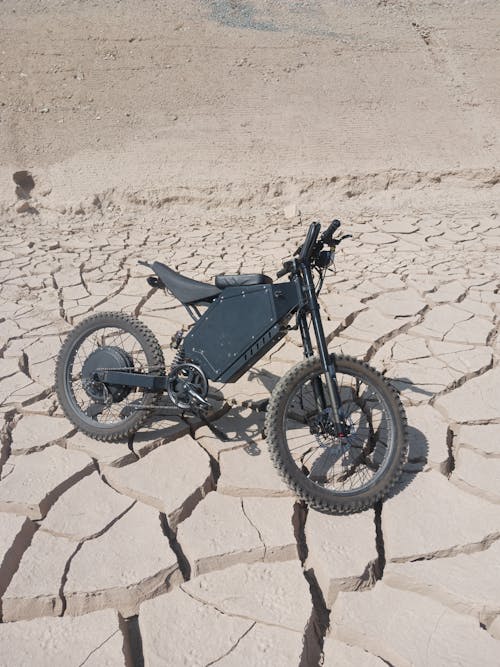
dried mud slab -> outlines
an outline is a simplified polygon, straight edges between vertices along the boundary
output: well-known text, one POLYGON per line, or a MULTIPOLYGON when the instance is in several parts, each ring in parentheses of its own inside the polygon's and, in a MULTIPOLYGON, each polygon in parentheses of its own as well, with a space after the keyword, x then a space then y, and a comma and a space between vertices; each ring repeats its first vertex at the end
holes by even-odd
POLYGON ((8 665, 24 665, 35 664, 45 667, 52 667, 56 665, 89 665, 96 667, 103 665, 117 667, 127 665, 124 653, 124 639, 121 632, 117 613, 110 609, 72 618, 42 618, 3 624, 0 634, 0 652, 8 665))
POLYGON ((441 558, 404 563, 389 563, 384 573, 384 583, 399 589, 411 591, 428 596, 458 612, 473 616, 487 627, 495 618, 500 616, 500 542, 496 541, 490 546, 480 551, 458 555, 447 558, 441 558))
POLYGON ((230 651, 254 624, 251 620, 226 614, 211 606, 193 598, 181 589, 177 589, 172 592, 143 603, 140 608, 140 626, 145 664, 149 665, 160 664, 168 664, 174 667, 188 664, 197 665, 205 665, 216 662, 230 651))
POLYGON ((325 639, 323 647, 323 667, 337 667, 340 665, 347 667, 382 667, 388 662, 357 646, 353 646, 327 636, 325 639))
POLYGON ((190 514, 199 502, 213 486, 212 473, 209 457, 199 445, 189 436, 184 436, 174 441, 164 444, 136 462, 120 468, 110 467, 104 469, 105 478, 108 484, 117 491, 157 508, 167 516, 170 527, 174 529, 178 522, 190 514))
POLYGON ((116 492, 107 485, 103 483, 96 472, 79 481, 61 496, 51 508, 40 526, 40 530, 56 536, 60 536, 78 542, 93 538, 102 533, 133 505, 133 500, 116 492))
POLYGON ((72 558, 62 591, 65 600, 67 613, 71 615, 82 614, 108 607, 116 608, 125 616, 135 615, 141 602, 168 590, 182 580, 176 558, 163 534, 158 513, 150 507, 137 503, 101 536, 83 543, 72 558))
POLYGON ((43 415, 26 415, 19 420, 12 432, 11 445, 11 454, 26 454, 42 450, 47 447, 53 444, 58 444, 74 430, 65 418, 50 417, 43 415))
POLYGON ((218 483, 217 490, 221 493, 236 496, 292 496, 293 494, 280 478, 269 456, 265 442, 261 440, 256 442, 255 447, 248 451, 242 448, 220 453, 219 461, 221 474, 218 483))
POLYGON ((374 584, 378 555, 376 544, 375 517, 373 509, 362 513, 350 516, 328 516, 315 511, 309 511, 305 527, 305 540, 308 552, 304 567, 312 570, 322 592, 327 608, 331 608, 340 590, 356 590, 374 584))
POLYGON ((303 648, 303 638, 301 634, 281 627, 270 626, 255 622, 248 631, 227 654, 220 658, 216 663, 222 667, 239 667, 244 664, 266 667, 287 667, 300 664, 303 648))
POLYGON ((32 519, 40 519, 44 517, 50 507, 61 494, 82 478, 91 473, 94 468, 88 457, 82 453, 67 451, 57 446, 53 446, 40 452, 11 458, 7 463, 12 464, 12 470, 9 475, 0 480, 0 511, 26 515, 32 519))
POLYGON ((421 557, 447 556, 480 547, 500 535, 500 516, 496 505, 463 491, 452 484, 442 475, 432 470, 412 476, 403 476, 403 483, 406 479, 407 486, 383 504, 382 523, 386 559, 394 561, 414 560, 421 557))
POLYGON ((2 612, 4 621, 30 620, 42 616, 61 616, 64 610, 63 601, 61 594, 62 581, 66 566, 75 550, 76 546, 74 542, 63 538, 57 538, 42 531, 38 531, 22 557, 16 572, 2 599, 2 612))
POLYGON ((498 664, 499 650, 498 643, 481 627, 476 619, 458 613, 425 596, 416 593, 394 589, 379 581, 372 590, 360 593, 340 592, 332 612, 331 636, 344 642, 358 646, 390 663, 407 667, 428 665, 430 661, 440 664, 475 664, 477 656, 481 654, 481 664, 492 666, 498 664))
POLYGON ((297 558, 297 546, 292 523, 293 501, 287 498, 238 498, 211 492, 196 509, 191 516, 178 526, 177 539, 190 565, 192 575, 196 576, 200 574, 225 568, 240 562, 250 563, 267 559, 272 560, 285 560, 297 558))
POLYGON ((309 591, 298 560, 273 563, 254 563, 247 565, 241 563, 223 571, 204 574, 181 585, 182 590, 195 599, 205 604, 213 606, 225 614, 250 619, 270 625, 277 626, 303 633, 311 613, 311 600, 309 591))
POLYGON ((497 367, 471 380, 445 396, 439 397, 435 404, 437 408, 443 410, 447 417, 460 423, 473 422, 478 422, 482 420, 497 419, 499 415, 497 394, 500 383, 500 368, 497 367))
POLYGON ((65 447, 69 450, 79 451, 98 461, 100 465, 120 466, 135 461, 136 457, 130 450, 127 443, 113 443, 101 442, 91 438, 82 433, 77 431, 74 435, 66 440, 65 447))

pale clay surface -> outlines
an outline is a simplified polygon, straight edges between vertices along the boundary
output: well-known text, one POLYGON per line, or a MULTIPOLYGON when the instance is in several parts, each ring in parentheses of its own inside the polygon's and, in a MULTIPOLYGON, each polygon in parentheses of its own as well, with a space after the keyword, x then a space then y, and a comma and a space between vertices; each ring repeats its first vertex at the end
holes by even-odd
POLYGON ((451 20, 449 2, 397 0, 355 3, 323 0, 315 3, 217 1, 88 3, 3 0, 0 85, 0 531, 0 661, 9 665, 195 667, 422 666, 500 664, 500 530, 499 211, 500 189, 498 2, 458 0, 451 20), (302 241, 310 220, 340 218, 353 239, 343 245, 320 297, 329 349, 363 358, 387 376, 399 390, 408 415, 410 450, 401 481, 383 504, 356 516, 334 517, 305 510, 283 484, 267 457, 262 406, 279 377, 303 356, 295 330, 236 383, 213 387, 215 431, 198 420, 170 412, 149 421, 129 443, 103 444, 74 431, 57 404, 53 376, 56 356, 66 332, 90 313, 113 309, 135 314, 153 330, 171 363, 170 336, 190 319, 170 296, 150 290, 137 259, 160 260, 186 275, 209 282, 219 273, 264 272, 271 276, 302 241), (13 172, 29 169, 36 184, 31 192, 15 192, 13 172))

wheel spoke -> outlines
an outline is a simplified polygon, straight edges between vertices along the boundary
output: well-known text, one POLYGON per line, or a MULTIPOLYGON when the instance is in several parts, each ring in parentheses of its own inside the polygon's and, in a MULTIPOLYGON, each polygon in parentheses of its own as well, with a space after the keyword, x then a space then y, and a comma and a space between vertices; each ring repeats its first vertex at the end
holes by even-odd
MULTIPOLYGON (((113 370, 133 370, 137 372, 151 372, 147 349, 135 331, 135 323, 130 325, 130 330, 103 318, 102 324, 98 321, 86 332, 76 338, 68 353, 68 359, 65 365, 65 394, 71 405, 71 409, 79 415, 79 419, 90 420, 96 425, 109 426, 119 425, 137 413, 137 409, 149 395, 139 388, 134 387, 106 385, 95 380, 83 369, 89 358, 99 350, 108 350, 103 359, 110 359, 113 370)), ((100 364, 97 360, 97 366, 91 367, 95 371, 100 364)), ((157 347, 161 359, 161 350, 157 347)))
POLYGON ((318 379, 325 386, 322 371, 317 370, 296 386, 287 401, 283 422, 286 446, 297 468, 315 484, 336 494, 362 490, 383 474, 388 461, 388 454, 393 444, 394 430, 386 401, 378 388, 371 385, 364 377, 347 372, 337 372, 337 379, 342 410, 350 430, 348 436, 340 438, 334 435, 334 428, 326 416, 328 412, 318 409, 315 388, 319 386, 318 379))

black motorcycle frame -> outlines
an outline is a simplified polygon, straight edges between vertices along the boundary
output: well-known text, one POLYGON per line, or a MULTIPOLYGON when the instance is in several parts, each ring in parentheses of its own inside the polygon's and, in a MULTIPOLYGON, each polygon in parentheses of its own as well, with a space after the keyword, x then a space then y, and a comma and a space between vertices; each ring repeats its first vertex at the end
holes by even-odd
MULTIPOLYGON (((319 239, 320 224, 315 222, 310 225, 305 241, 292 259, 284 263, 277 277, 289 274, 289 282, 247 286, 227 287, 215 297, 185 306, 195 322, 184 339, 181 350, 181 360, 198 365, 210 380, 233 383, 292 329, 299 329, 305 357, 313 357, 314 351, 310 328, 312 322, 318 352, 325 378, 325 386, 318 376, 312 382, 322 429, 331 430, 332 434, 342 436, 349 431, 340 408, 341 404, 337 382, 334 355, 329 353, 321 317, 318 297, 326 271, 333 259, 335 248, 346 236, 334 240, 333 235, 341 224, 335 219, 319 239), (313 270, 317 271, 320 277, 318 285, 314 283, 313 270), (292 328, 289 323, 294 314, 297 323, 292 328), (198 307, 208 306, 202 314, 198 307), (250 309, 250 301, 255 305, 250 309), (330 248, 323 251, 325 245, 330 248)), ((155 392, 167 390, 170 375, 144 374, 122 370, 100 369, 94 373, 94 380, 108 384, 136 387, 155 392)), ((162 286, 160 281, 153 277, 148 280, 156 286, 162 286)))

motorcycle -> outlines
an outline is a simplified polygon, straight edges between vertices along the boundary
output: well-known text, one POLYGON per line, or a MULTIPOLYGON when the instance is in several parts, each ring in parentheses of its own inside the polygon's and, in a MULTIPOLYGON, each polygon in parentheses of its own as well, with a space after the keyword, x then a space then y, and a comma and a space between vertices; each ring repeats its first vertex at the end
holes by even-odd
POLYGON ((408 449, 406 418, 398 393, 384 376, 361 360, 328 352, 318 300, 319 294, 338 245, 351 235, 335 237, 341 223, 335 219, 320 236, 321 225, 315 221, 310 225, 304 242, 276 275, 285 281, 277 282, 262 274, 218 275, 213 284, 200 282, 179 274, 161 262, 139 262, 153 272, 147 279, 150 286, 170 292, 185 308, 194 321, 187 332, 177 331, 170 346, 176 350, 175 358, 167 369, 161 347, 152 331, 136 317, 118 312, 97 313, 80 322, 65 340, 57 360, 55 382, 59 402, 68 419, 83 433, 101 441, 117 441, 131 437, 158 406, 159 399, 165 392, 172 404, 181 410, 203 416, 209 409, 209 382, 235 382, 294 328, 300 332, 305 357, 278 380, 268 402, 264 428, 271 459, 287 485, 311 507, 327 512, 345 514, 364 510, 386 496, 399 477, 408 449), (314 353, 311 324, 318 354, 314 353))

